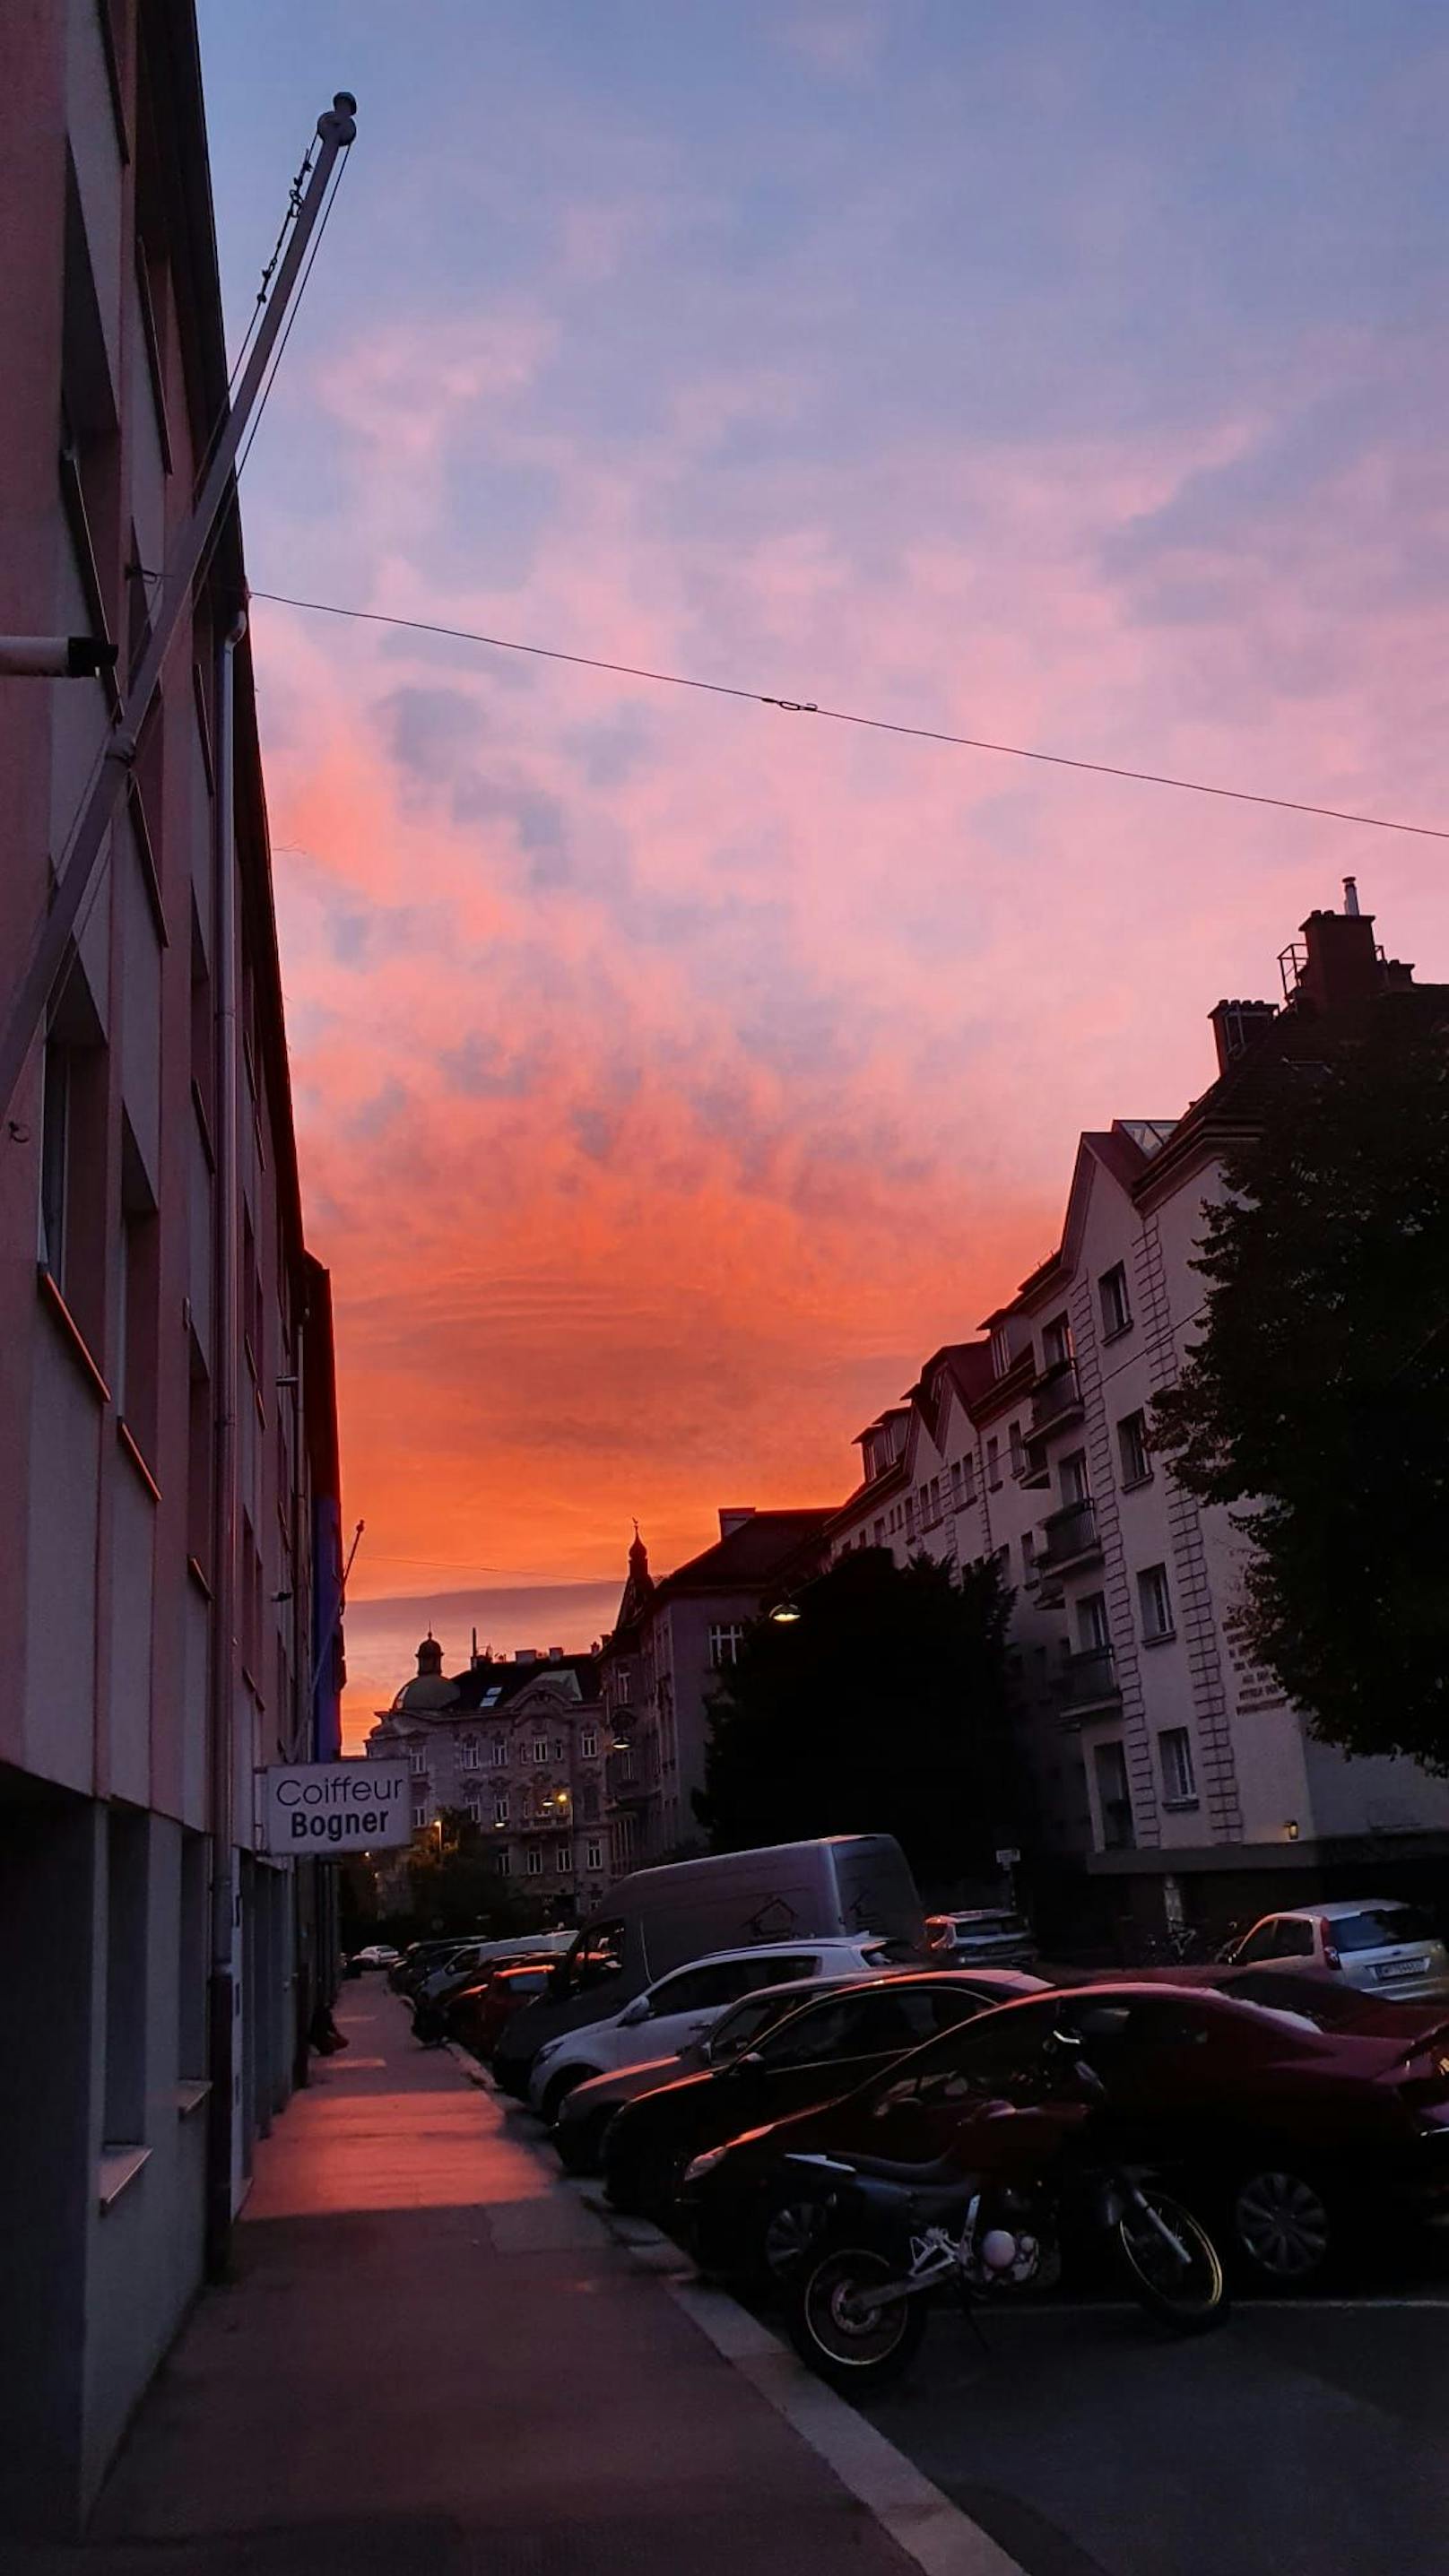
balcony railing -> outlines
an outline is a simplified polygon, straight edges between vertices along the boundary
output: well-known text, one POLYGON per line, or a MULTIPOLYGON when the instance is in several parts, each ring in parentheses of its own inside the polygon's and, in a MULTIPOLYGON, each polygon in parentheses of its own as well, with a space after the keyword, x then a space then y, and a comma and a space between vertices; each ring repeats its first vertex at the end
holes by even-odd
POLYGON ((1111 1709, 1120 1704, 1121 1693, 1115 1672, 1115 1659, 1110 1645, 1098 1645, 1070 1654, 1058 1674, 1056 1687, 1060 1707, 1064 1716, 1079 1718, 1093 1712, 1111 1709))
POLYGON ((1037 1558, 1038 1569, 1044 1574, 1063 1571, 1067 1566, 1084 1561, 1100 1553, 1094 1505, 1090 1499, 1082 1499, 1047 1517, 1042 1526, 1043 1543, 1037 1558))
POLYGON ((611 1749, 606 1758, 606 1783, 608 1800, 611 1804, 625 1807, 644 1803, 658 1787, 658 1766, 657 1751, 652 1741, 646 1740, 623 1749, 611 1749))
POLYGON ((1039 1377, 1033 1390, 1031 1424, 1031 1435, 1035 1438, 1078 1417, 1084 1408, 1075 1362, 1068 1358, 1054 1364, 1039 1377))

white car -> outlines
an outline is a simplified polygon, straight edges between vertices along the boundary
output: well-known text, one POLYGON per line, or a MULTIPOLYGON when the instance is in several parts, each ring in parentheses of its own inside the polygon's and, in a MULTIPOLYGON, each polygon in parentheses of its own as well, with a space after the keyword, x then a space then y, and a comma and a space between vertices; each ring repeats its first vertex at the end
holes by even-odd
POLYGON ((1356 1989, 1394 1997, 1435 1995, 1449 1990, 1449 1953, 1432 1919, 1421 1908, 1397 1899, 1325 1902, 1264 1917, 1224 1955, 1234 1967, 1270 1962, 1275 1967, 1325 1969, 1356 1989))
POLYGON ((769 1986, 802 1980, 846 1979, 890 1967, 891 1944, 884 1938, 840 1935, 719 1952, 681 1967, 654 1982, 614 2016, 561 2035, 541 2048, 532 2068, 529 2107, 551 2124, 566 2094, 586 2078, 645 2060, 668 2059, 702 2036, 725 2011, 745 1995, 769 1986))
POLYGON ((352 1965, 364 1969, 388 1969, 399 1963, 402 1954, 389 1944, 371 1944, 353 1954, 352 1965))

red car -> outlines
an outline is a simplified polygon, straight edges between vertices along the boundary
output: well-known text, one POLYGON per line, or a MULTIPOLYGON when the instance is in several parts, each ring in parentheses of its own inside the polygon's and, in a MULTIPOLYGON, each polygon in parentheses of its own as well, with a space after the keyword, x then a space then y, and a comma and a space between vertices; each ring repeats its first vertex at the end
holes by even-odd
POLYGON ((1449 2214, 1449 2005, 1326 1996, 1293 1977, 1290 2001, 1248 2000, 1197 1986, 1115 1980, 1003 2007, 928 2044, 833 2105, 774 2123, 696 2158, 685 2174, 682 2207, 687 2233, 707 2268, 736 2273, 758 2268, 760 2246, 800 2184, 785 2157, 841 2153, 914 2166, 946 2161, 964 2173, 992 2171, 1031 2127, 1059 2119, 1065 2057, 1052 2035, 1068 2031, 1107 2089, 1103 2117, 1117 2153, 1165 2168, 1257 2280, 1296 2289, 1320 2278, 1350 2236, 1383 2228, 1395 2214, 1449 2214))
POLYGON ((509 2017, 546 1993, 556 1959, 542 1959, 531 1962, 509 1962, 450 2001, 447 2015, 447 2033, 487 2063, 509 2017))

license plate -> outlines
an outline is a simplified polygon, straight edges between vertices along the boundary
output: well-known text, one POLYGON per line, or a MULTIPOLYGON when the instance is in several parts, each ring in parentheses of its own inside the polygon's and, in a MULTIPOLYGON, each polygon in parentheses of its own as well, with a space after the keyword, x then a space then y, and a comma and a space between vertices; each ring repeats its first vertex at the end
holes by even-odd
POLYGON ((1377 1979, 1386 1980, 1411 1975, 1419 1975, 1427 1972, 1429 1965, 1428 1958, 1416 1958, 1382 1963, 1377 1966, 1374 1973, 1377 1979))

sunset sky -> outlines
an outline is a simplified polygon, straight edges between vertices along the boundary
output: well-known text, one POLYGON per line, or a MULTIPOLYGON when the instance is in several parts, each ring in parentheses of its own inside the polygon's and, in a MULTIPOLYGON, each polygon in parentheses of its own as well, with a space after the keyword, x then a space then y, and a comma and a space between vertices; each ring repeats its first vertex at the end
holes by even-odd
MULTIPOLYGON (((309 126, 338 85, 357 92, 360 136, 242 490, 254 583, 917 723, 1449 824, 1449 349, 1444 330, 1449 19, 1440 1, 727 0, 201 0, 210 124, 228 318, 238 337, 309 126)), ((309 1229, 338 1303, 346 1520, 366 1519, 347 1630, 354 1720, 391 1696, 429 1622, 461 1661, 473 1622, 493 1645, 584 1646, 609 1622, 636 1513, 658 1570, 708 1542, 718 1504, 830 1501, 852 1482, 852 1434, 1051 1248, 1080 1127, 1178 1112, 1211 1076, 1207 1010, 1221 993, 1276 993, 1278 950, 1351 871, 1392 952, 1449 972, 1444 845, 1060 772, 258 603, 254 629, 309 1229)))

